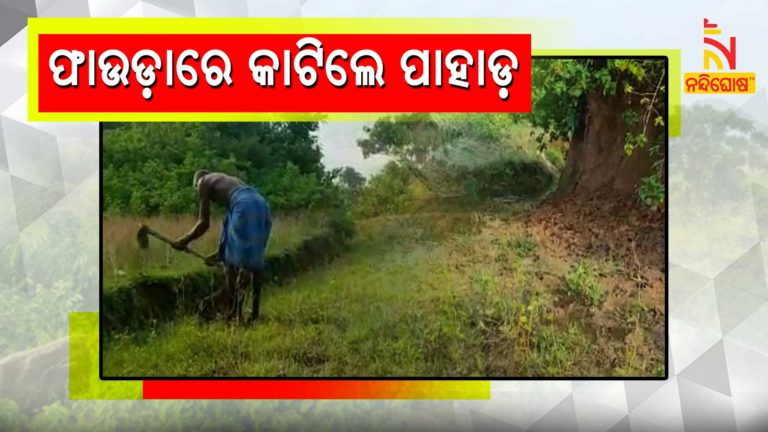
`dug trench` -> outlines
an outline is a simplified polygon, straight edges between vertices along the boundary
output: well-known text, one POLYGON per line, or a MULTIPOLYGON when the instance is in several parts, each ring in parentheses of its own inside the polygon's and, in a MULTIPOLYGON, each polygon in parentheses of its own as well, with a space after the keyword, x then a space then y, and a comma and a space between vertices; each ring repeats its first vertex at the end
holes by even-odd
MULTIPOLYGON (((103 317, 102 326, 102 333, 108 337, 121 333, 137 332, 160 323, 171 321, 180 316, 198 313, 199 302, 211 294, 225 282, 224 272, 219 269, 205 268, 180 275, 163 275, 143 274, 120 282, 102 293, 101 313, 103 317)), ((327 264, 342 254, 348 248, 350 239, 354 236, 354 228, 350 221, 342 219, 329 219, 321 233, 304 240, 297 246, 266 258, 265 285, 274 287, 281 285, 314 266, 327 264)))

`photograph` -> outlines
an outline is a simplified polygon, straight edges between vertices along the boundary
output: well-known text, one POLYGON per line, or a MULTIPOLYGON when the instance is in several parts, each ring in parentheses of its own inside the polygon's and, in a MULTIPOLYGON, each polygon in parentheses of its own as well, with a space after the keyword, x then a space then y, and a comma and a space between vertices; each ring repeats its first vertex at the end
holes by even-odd
POLYGON ((319 114, 314 122, 101 122, 101 202, 100 371, 103 379, 215 378, 518 379, 664 379, 667 375, 667 241, 668 61, 666 57, 533 57, 530 113, 384 113, 367 121, 332 121, 319 114))
POLYGON ((689 6, 684 2, 456 1, 407 2, 135 0, 106 1, 18 0, 0 6, 0 219, 0 432, 171 430, 496 431, 768 431, 768 125, 768 98, 764 41, 768 9, 757 1, 689 6))

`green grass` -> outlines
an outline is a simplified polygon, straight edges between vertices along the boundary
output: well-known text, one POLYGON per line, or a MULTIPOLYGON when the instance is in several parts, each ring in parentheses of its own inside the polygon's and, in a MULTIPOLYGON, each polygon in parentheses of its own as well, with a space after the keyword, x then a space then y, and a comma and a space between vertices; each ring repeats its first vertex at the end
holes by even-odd
MULTIPOLYGON (((175 250, 166 244, 152 237, 149 238, 149 247, 145 250, 139 248, 136 239, 137 228, 142 224, 146 224, 170 238, 176 238, 186 233, 194 226, 196 219, 190 215, 170 218, 158 217, 149 218, 127 217, 105 217, 103 221, 103 252, 102 257, 104 285, 107 290, 116 282, 124 278, 140 273, 165 274, 182 274, 199 269, 205 266, 199 258, 175 250)), ((305 239, 320 232, 326 216, 319 212, 293 215, 278 215, 273 218, 273 225, 267 249, 267 254, 274 254, 297 245, 305 239)), ((205 256, 217 250, 221 226, 221 220, 213 220, 210 230, 202 237, 189 246, 205 256)))
POLYGON ((532 255, 536 249, 537 245, 535 238, 531 236, 521 236, 516 238, 511 241, 511 246, 517 253, 518 257, 523 258, 527 257, 532 255))
POLYGON ((597 307, 604 301, 605 295, 604 290, 600 284, 599 275, 595 267, 583 261, 579 261, 565 277, 567 292, 576 299, 585 305, 591 307, 597 307))
POLYGON ((557 169, 562 171, 565 166, 565 155, 563 150, 554 144, 551 144, 544 149, 544 154, 548 161, 554 165, 557 169))
POLYGON ((422 247, 382 260, 389 252, 387 247, 397 246, 399 233, 386 244, 370 241, 361 241, 350 256, 337 265, 339 271, 329 268, 310 272, 291 285, 267 290, 262 300, 263 320, 256 326, 245 329, 219 322, 200 325, 192 317, 162 328, 155 334, 144 335, 144 341, 137 343, 136 337, 114 340, 105 354, 105 372, 119 374, 130 373, 135 365, 141 365, 140 374, 203 375, 210 374, 291 376, 348 374, 367 375, 392 374, 392 367, 401 368, 405 374, 419 374, 423 372, 419 367, 420 340, 411 324, 412 307, 401 307, 417 300, 417 293, 409 290, 409 282, 420 275, 419 262, 432 252, 422 247))
POLYGON ((109 338, 104 349, 104 371, 107 376, 514 376, 652 375, 658 369, 664 353, 650 346, 639 323, 637 344, 625 346, 622 341, 602 340, 600 326, 589 317, 578 319, 568 316, 569 306, 559 306, 556 300, 564 277, 577 299, 599 310, 600 274, 582 261, 550 283, 540 277, 557 268, 571 268, 565 263, 555 266, 539 256, 550 253, 533 234, 524 232, 514 221, 485 220, 474 213, 435 214, 372 218, 358 224, 358 234, 348 254, 327 266, 311 270, 287 285, 267 288, 262 297, 260 322, 247 328, 220 322, 202 323, 190 316, 137 333, 109 338), (610 352, 596 356, 596 347, 610 352))

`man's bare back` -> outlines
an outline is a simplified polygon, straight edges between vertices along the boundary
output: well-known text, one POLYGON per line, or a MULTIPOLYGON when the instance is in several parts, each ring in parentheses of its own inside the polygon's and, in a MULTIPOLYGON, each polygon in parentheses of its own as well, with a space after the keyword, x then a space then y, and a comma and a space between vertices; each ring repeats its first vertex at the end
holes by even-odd
POLYGON ((213 172, 202 176, 197 185, 198 198, 201 202, 204 199, 209 199, 226 208, 229 208, 229 197, 232 191, 238 187, 247 186, 244 182, 238 178, 222 173, 213 172))
POLYGON ((229 207, 229 198, 232 191, 240 187, 247 186, 244 182, 238 178, 222 173, 215 172, 213 173, 208 173, 200 177, 195 187, 197 192, 199 213, 196 225, 186 234, 176 241, 174 246, 178 249, 184 249, 191 241, 195 240, 204 234, 208 229, 210 225, 210 202, 212 201, 228 209, 229 207))

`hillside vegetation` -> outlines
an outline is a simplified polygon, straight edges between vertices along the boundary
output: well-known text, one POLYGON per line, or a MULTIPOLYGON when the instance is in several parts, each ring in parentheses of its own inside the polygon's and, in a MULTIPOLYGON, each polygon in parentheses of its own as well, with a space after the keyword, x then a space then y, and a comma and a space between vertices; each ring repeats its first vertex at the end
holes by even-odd
MULTIPOLYGON (((193 313, 110 338, 104 348, 104 373, 108 376, 636 376, 664 375, 664 308, 663 237, 639 235, 660 223, 657 213, 634 219, 635 202, 616 202, 607 207, 598 202, 574 201, 546 205, 540 200, 556 187, 563 148, 542 154, 529 126, 510 117, 478 115, 449 118, 419 118, 409 122, 383 120, 377 127, 402 128, 409 134, 422 135, 427 127, 444 141, 430 162, 394 161, 367 182, 353 187, 337 181, 334 191, 356 219, 356 236, 347 252, 328 265, 311 268, 282 284, 268 287, 263 295, 261 320, 252 327, 240 327, 219 321, 203 324, 193 313), (618 247, 612 243, 625 242, 620 234, 597 228, 614 222, 637 244, 618 247), (649 252, 636 262, 637 250, 649 252)), ((129 235, 120 236, 120 225, 134 225, 134 218, 116 217, 105 219, 105 249, 109 268, 117 272, 182 273, 203 267, 199 262, 155 242, 146 268, 129 235)), ((320 217, 307 214, 279 216, 270 251, 280 250, 318 233, 320 217)), ((151 218, 149 222, 177 236, 193 219, 165 217, 151 218)), ((216 244, 217 229, 198 243, 203 251, 216 244)))
POLYGON ((531 224, 524 205, 513 205, 482 212, 459 210, 373 217, 357 224, 359 233, 352 250, 329 266, 309 271, 285 286, 268 288, 262 299, 262 317, 258 325, 244 328, 220 322, 202 324, 193 316, 109 342, 104 356, 105 374, 112 376, 635 376, 663 375, 664 345, 664 287, 660 253, 636 270, 629 256, 596 254, 572 255, 571 248, 585 246, 582 239, 561 240, 547 232, 552 228, 565 235, 578 233, 548 224, 531 224), (648 280, 642 286, 632 278, 648 280))
MULTIPOLYGON (((149 252, 138 252, 129 228, 143 220, 175 237, 191 227, 196 204, 190 178, 196 169, 220 170, 239 176, 262 191, 274 210, 276 225, 269 247, 273 277, 263 293, 260 321, 248 328, 219 321, 203 322, 187 307, 170 307, 174 315, 111 311, 111 316, 132 317, 140 323, 111 330, 102 350, 106 376, 563 376, 663 376, 665 372, 665 127, 665 71, 662 60, 537 60, 535 65, 532 114, 407 114, 385 117, 364 128, 365 136, 356 142, 365 156, 384 153, 392 161, 369 180, 350 167, 327 170, 314 135, 318 123, 112 124, 104 132, 104 292, 119 286, 121 296, 110 297, 110 308, 137 308, 144 304, 124 291, 155 286, 133 281, 162 276, 166 287, 177 279, 179 288, 164 301, 183 303, 191 293, 211 292, 219 277, 197 277, 203 264, 155 242, 149 252), (343 247, 318 240, 328 227, 343 227, 343 247)), ((217 243, 216 228, 193 246, 207 254, 217 243)))

